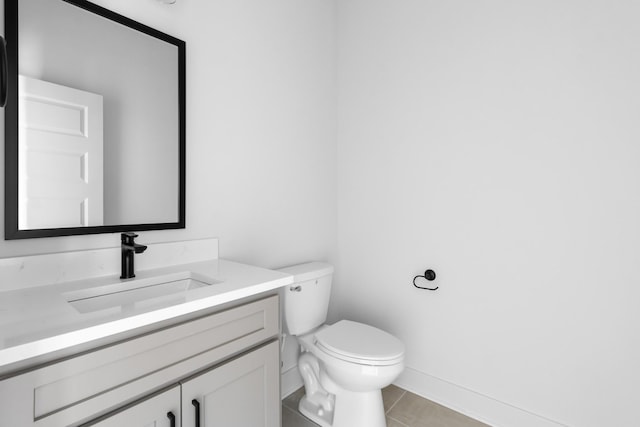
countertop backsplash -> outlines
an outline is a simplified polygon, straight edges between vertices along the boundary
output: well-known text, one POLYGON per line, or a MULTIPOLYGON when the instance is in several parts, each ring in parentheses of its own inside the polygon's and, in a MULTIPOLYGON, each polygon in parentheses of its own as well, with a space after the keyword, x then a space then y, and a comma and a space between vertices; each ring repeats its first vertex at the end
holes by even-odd
MULTIPOLYGON (((36 255, 32 255, 0 259, 0 292, 54 284, 116 274, 120 272, 121 251, 119 247, 36 255)), ((218 239, 214 238, 205 239, 149 244, 145 253, 136 255, 135 262, 135 270, 144 270, 182 264, 218 259, 218 239)))

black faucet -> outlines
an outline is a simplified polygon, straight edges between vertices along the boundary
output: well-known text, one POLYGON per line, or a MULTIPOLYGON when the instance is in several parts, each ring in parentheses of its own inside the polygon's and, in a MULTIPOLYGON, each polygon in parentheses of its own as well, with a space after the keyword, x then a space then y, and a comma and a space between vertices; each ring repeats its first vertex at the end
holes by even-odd
POLYGON ((127 279, 135 277, 134 268, 134 253, 143 253, 147 248, 147 246, 135 243, 134 239, 139 236, 133 232, 121 233, 121 274, 120 279, 127 279))

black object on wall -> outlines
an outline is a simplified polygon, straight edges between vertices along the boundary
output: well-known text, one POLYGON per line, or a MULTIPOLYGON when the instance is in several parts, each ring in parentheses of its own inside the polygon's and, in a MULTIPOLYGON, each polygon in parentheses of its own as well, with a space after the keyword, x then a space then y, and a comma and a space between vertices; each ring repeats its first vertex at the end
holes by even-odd
POLYGON ((4 107, 6 105, 7 97, 7 59, 6 42, 4 37, 0 36, 0 107, 4 107))
POLYGON ((421 289, 433 291, 437 290, 439 287, 437 286, 434 288, 429 287, 421 286, 416 283, 416 280, 420 279, 424 279, 428 281, 432 281, 436 279, 436 274, 433 270, 429 269, 425 271, 424 275, 419 275, 415 276, 413 280, 413 284, 416 288, 421 289))

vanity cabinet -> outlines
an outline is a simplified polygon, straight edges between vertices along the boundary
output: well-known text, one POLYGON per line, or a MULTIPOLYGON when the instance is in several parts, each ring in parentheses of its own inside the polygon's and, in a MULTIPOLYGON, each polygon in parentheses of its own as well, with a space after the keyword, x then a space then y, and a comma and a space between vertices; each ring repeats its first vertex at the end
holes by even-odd
POLYGON ((173 427, 168 412, 175 414, 175 426, 196 427, 194 400, 200 407, 200 426, 227 425, 253 427, 280 427, 279 378, 279 302, 277 294, 162 329, 29 370, 0 381, 0 411, 3 415, 2 425, 15 427, 120 426, 145 426, 152 425, 173 427))
POLYGON ((146 427, 150 425, 158 427, 200 426, 205 427, 225 426, 246 427, 280 427, 279 374, 278 364, 279 354, 278 342, 272 342, 266 345, 212 369, 199 374, 171 388, 116 412, 82 425, 81 427, 146 427))

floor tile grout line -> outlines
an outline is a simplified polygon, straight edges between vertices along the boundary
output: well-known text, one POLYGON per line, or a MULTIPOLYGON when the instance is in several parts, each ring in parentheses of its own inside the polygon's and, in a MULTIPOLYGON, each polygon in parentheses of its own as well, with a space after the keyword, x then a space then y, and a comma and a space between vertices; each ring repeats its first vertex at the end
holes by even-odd
POLYGON ((282 402, 282 404, 283 406, 291 410, 294 410, 295 412, 296 408, 292 406, 290 406, 287 402, 286 404, 284 399, 282 402))
POLYGON ((395 422, 399 424, 404 427, 410 427, 406 424, 405 424, 402 422, 398 420, 397 419, 390 416, 388 416, 388 418, 393 420, 395 422))
POLYGON ((385 413, 385 415, 389 413, 397 404, 405 395, 407 392, 408 391, 404 390, 403 391, 399 398, 396 400, 395 401, 385 413))

